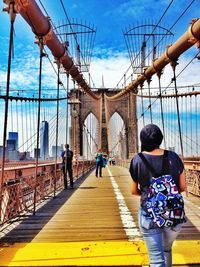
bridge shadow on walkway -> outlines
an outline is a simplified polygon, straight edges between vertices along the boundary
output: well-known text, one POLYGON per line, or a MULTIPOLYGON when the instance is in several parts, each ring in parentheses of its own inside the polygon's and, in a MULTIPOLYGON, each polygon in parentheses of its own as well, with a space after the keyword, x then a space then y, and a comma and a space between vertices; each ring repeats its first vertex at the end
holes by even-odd
POLYGON ((31 214, 23 215, 15 220, 3 230, 1 231, 0 240, 0 244, 6 243, 25 242, 31 242, 34 238, 44 227, 53 217, 56 213, 80 187, 80 186, 85 180, 89 174, 88 174, 81 177, 74 182, 74 189, 69 188, 65 190, 58 191, 55 198, 51 195, 47 198, 37 207, 35 215, 31 214))

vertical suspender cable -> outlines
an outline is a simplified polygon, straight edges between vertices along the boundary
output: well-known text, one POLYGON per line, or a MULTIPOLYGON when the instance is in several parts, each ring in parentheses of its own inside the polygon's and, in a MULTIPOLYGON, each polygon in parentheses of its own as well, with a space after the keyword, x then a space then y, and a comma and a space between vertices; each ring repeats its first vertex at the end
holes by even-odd
POLYGON ((187 143, 188 139, 187 141, 188 137, 188 114, 187 110, 188 112, 187 107, 188 109, 187 100, 187 94, 185 97, 185 103, 186 117, 186 154, 187 156, 188 148, 187 150, 188 145, 187 147, 187 143))
MULTIPOLYGON (((172 133, 172 137, 174 142, 174 149, 180 142, 179 134, 178 136, 176 133, 177 130, 179 133, 178 127, 174 126, 174 129, 173 127, 173 123, 172 126, 172 131, 175 133, 172 133)), ((174 96, 173 99, 173 112, 172 110, 173 114, 173 120, 174 122, 177 121, 177 115, 175 111, 177 110, 176 103, 176 96, 174 96)))
POLYGON ((55 156, 55 166, 54 183, 54 199, 56 196, 56 191, 57 169, 58 148, 58 130, 59 114, 59 93, 60 77, 60 62, 57 62, 58 69, 57 78, 57 104, 56 121, 56 147, 55 151, 56 155, 55 156))
POLYGON ((85 129, 85 137, 86 145, 86 149, 87 161, 89 159, 88 152, 87 138, 88 133, 86 127, 85 129))
POLYGON ((24 129, 23 116, 24 118, 23 113, 23 99, 21 102, 21 130, 22 136, 21 134, 22 138, 22 143, 23 153, 24 151, 24 129))
MULTIPOLYGON (((127 125, 128 132, 127 139, 126 147, 127 151, 127 159, 128 159, 130 154, 129 147, 130 143, 129 145, 130 139, 129 141, 130 137, 129 138, 130 134, 130 126, 129 122, 130 124, 131 112, 131 96, 130 91, 127 95, 128 109, 127 120, 128 118, 127 125)), ((119 127, 120 123, 117 123, 118 127, 117 131, 118 133, 120 129, 119 127)), ((144 109, 143 111, 143 117, 144 115, 144 109)), ((118 116, 118 120, 119 122, 119 118, 118 116)))
MULTIPOLYGON (((68 144, 68 121, 69 123, 68 119, 69 113, 68 109, 69 105, 68 107, 68 102, 69 86, 69 73, 67 73, 67 84, 66 88, 67 86, 66 91, 67 95, 66 102, 66 144, 68 144)), ((68 176, 67 171, 67 155, 65 155, 65 169, 66 181, 67 179, 67 174, 68 176)))
POLYGON ((175 73, 177 62, 173 61, 175 62, 171 62, 172 67, 173 71, 173 78, 175 90, 175 99, 176 103, 177 115, 178 125, 179 135, 181 150, 182 159, 183 157, 183 147, 182 134, 180 120, 179 104, 178 99, 178 93, 176 79, 176 71, 175 73))
POLYGON ((193 151, 192 146, 193 148, 192 142, 193 144, 193 138, 192 140, 193 135, 192 132, 193 134, 192 124, 193 126, 192 119, 193 119, 192 112, 192 95, 190 95, 190 133, 191 137, 190 135, 191 150, 191 158, 193 155, 193 151))
MULTIPOLYGON (((169 103, 168 105, 169 102, 167 97, 166 100, 166 121, 167 123, 165 124, 169 125, 168 120, 169 122, 169 103)), ((167 126, 166 129, 166 136, 170 137, 169 136, 169 126, 167 126)), ((170 144, 169 139, 167 140, 168 142, 168 144, 170 144)), ((166 95, 166 92, 165 93, 166 95)), ((169 145, 168 146, 169 148, 169 145)))
MULTIPOLYGON (((35 128, 34 126, 34 131, 37 132, 37 100, 33 103, 33 107, 35 111, 34 118, 35 123, 34 124, 35 128)), ((40 97, 41 99, 41 96, 40 97)))
POLYGON ((182 120, 183 121, 182 128, 183 141, 184 143, 184 135, 185 137, 184 130, 184 123, 185 119, 184 112, 185 107, 184 106, 184 96, 182 96, 181 99, 181 106, 182 120))
POLYGON ((29 103, 25 101, 25 109, 26 123, 26 139, 27 149, 26 149, 28 153, 29 146, 29 142, 28 129, 28 112, 27 103, 29 103))
POLYGON ((11 101, 11 128, 13 133, 13 111, 12 108, 13 110, 12 100, 11 101))
POLYGON ((29 101, 29 107, 30 121, 30 135, 31 137, 30 144, 31 142, 30 146, 30 150, 32 153, 33 149, 32 144, 33 146, 32 139, 33 139, 32 136, 33 131, 31 130, 33 130, 32 125, 32 120, 31 115, 32 117, 31 106, 31 101, 29 101))
POLYGON ((18 103, 16 99, 16 115, 17 129, 18 134, 19 132, 19 126, 18 123, 19 125, 18 112, 18 103))
POLYGON ((164 146, 166 149, 166 139, 165 134, 164 119, 163 106, 162 99, 161 84, 161 75, 162 73, 160 72, 158 73, 157 73, 159 84, 159 94, 160 100, 161 116, 162 125, 163 135, 164 146))
POLYGON ((14 1, 11 1, 10 4, 9 8, 11 9, 9 10, 10 16, 10 35, 9 48, 8 59, 7 78, 6 90, 5 103, 4 123, 3 138, 2 158, 1 175, 0 194, 0 224, 2 223, 1 220, 3 218, 2 213, 2 197, 4 182, 4 173, 6 150, 6 137, 7 133, 8 115, 8 108, 9 100, 10 82, 11 62, 12 51, 13 47, 13 41, 14 23, 16 15, 14 9, 14 1))
POLYGON ((90 139, 90 143, 89 141, 90 149, 90 154, 89 159, 93 158, 92 157, 92 141, 91 143, 92 139, 92 131, 91 133, 92 127, 91 129, 92 126, 91 125, 92 121, 91 123, 92 117, 91 115, 90 122, 90 137, 89 135, 90 139))
POLYGON ((197 104, 197 95, 195 95, 195 110, 196 124, 196 142, 197 148, 196 152, 197 154, 196 153, 197 157, 199 155, 198 152, 199 148, 198 137, 198 119, 197 104))
POLYGON ((174 150, 177 142, 176 137, 177 136, 173 133, 175 133, 176 129, 174 125, 173 126, 173 122, 176 120, 175 113, 176 108, 175 107, 175 98, 176 97, 172 96, 171 103, 172 103, 171 108, 170 120, 171 122, 170 126, 171 130, 171 143, 174 150))
POLYGON ((36 131, 35 126, 36 128, 35 117, 35 104, 33 103, 35 103, 33 99, 32 104, 32 113, 31 111, 32 117, 32 122, 33 132, 32 130, 33 134, 33 141, 32 139, 33 147, 33 152, 35 158, 34 148, 36 147, 36 143, 35 138, 36 131))
POLYGON ((40 127, 40 122, 41 104, 41 89, 42 71, 42 59, 44 54, 43 53, 43 42, 42 38, 39 37, 38 39, 38 43, 40 51, 40 56, 39 73, 39 80, 38 97, 38 103, 37 120, 37 132, 36 147, 36 151, 35 168, 35 177, 34 194, 33 212, 33 215, 35 215, 36 207, 36 203, 37 197, 36 199, 37 189, 37 181, 38 171, 39 153, 39 145, 40 127))
POLYGON ((150 115, 150 119, 152 125, 152 113, 151 100, 150 86, 151 79, 147 79, 148 87, 149 101, 149 105, 150 115))
POLYGON ((143 124, 143 128, 145 126, 144 113, 144 107, 143 98, 143 94, 142 90, 143 86, 144 85, 140 84, 141 94, 141 98, 142 110, 143 124))

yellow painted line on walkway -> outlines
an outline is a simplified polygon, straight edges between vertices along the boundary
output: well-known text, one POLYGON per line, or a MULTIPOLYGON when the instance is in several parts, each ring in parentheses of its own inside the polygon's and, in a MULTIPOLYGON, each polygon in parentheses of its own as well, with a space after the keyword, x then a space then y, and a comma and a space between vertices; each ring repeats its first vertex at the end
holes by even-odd
MULTIPOLYGON (((40 243, 32 243, 0 244, 0 266, 109 266, 148 265, 148 258, 145 246, 143 241, 112 241, 106 242, 100 241, 86 242, 40 243)), ((182 265, 187 264, 200 264, 200 240, 188 240, 186 241, 175 241, 173 251, 173 264, 178 264, 182 265)))

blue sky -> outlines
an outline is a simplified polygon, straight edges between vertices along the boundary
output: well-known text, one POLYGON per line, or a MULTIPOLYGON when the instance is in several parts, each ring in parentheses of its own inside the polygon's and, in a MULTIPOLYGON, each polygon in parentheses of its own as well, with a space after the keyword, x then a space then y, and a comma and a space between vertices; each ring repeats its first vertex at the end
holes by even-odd
MULTIPOLYGON (((74 18, 81 22, 91 23, 97 30, 94 46, 93 55, 90 71, 96 87, 101 86, 102 76, 104 76, 105 86, 115 87, 116 85, 130 65, 125 42, 122 31, 130 25, 143 24, 149 21, 157 23, 171 1, 163 0, 156 0, 152 1, 146 0, 131 0, 127 1, 121 0, 110 1, 104 0, 100 1, 88 0, 81 1, 63 0, 69 19, 74 18)), ((17 16, 15 23, 14 50, 14 58, 12 64, 12 71, 11 84, 14 88, 19 87, 34 88, 38 83, 36 74, 38 70, 38 49, 34 42, 34 36, 29 27, 19 14, 17 16)), ((160 23, 163 27, 170 28, 192 1, 193 3, 178 22, 171 30, 174 34, 173 42, 177 40, 187 29, 191 20, 199 16, 200 0, 193 1, 187 0, 186 1, 174 0, 160 23)), ((1 53, 0 60, 0 85, 5 87, 5 82, 7 63, 9 32, 9 17, 7 13, 0 12, 0 49, 1 53)), ((42 3, 55 25, 66 19, 60 0, 41 0, 42 3)), ((55 77, 49 77, 49 75, 54 76, 52 68, 47 61, 43 63, 45 67, 43 73, 45 86, 55 88, 55 77)), ((189 52, 185 54, 183 61, 185 62, 196 53, 196 49, 192 48, 189 52)), ((4 6, 1 0, 0 9, 4 6)), ((37 0, 38 6, 41 1, 37 0)))
MULTIPOLYGON (((170 29, 174 34, 172 42, 173 43, 186 32, 192 19, 199 17, 200 4, 200 0, 152 0, 117 0, 113 1, 103 0, 63 0, 69 20, 77 19, 79 23, 85 23, 93 26, 97 29, 92 59, 90 69, 90 73, 96 87, 98 88, 102 86, 102 77, 103 75, 105 87, 115 88, 117 84, 121 81, 125 72, 129 69, 126 75, 130 77, 130 61, 123 33, 126 28, 142 24, 157 23, 171 2, 171 5, 158 25, 170 29), (182 18, 178 19, 183 12, 182 18)), ((18 13, 15 22, 14 47, 14 58, 12 59, 11 78, 10 88, 18 90, 23 88, 24 92, 20 91, 20 95, 37 94, 38 86, 39 52, 38 46, 34 44, 35 38, 29 26, 18 13)), ((4 12, 0 12, 0 85, 1 90, 6 87, 7 64, 10 22, 9 21, 9 15, 4 12)), ((57 81, 56 74, 48 59, 44 57, 43 61, 42 82, 42 95, 46 97, 46 94, 55 96, 57 81)), ((36 1, 45 15, 45 12, 41 6, 41 2, 51 19, 54 25, 62 24, 66 19, 60 0, 36 0, 36 1)), ((196 58, 184 71, 177 80, 178 85, 184 85, 199 84, 199 62, 196 58)), ((196 55, 198 51, 194 46, 181 56, 177 68, 177 73, 181 72, 192 58, 196 55)), ((168 86, 172 77, 172 69, 167 65, 162 76, 162 86, 168 86)), ((155 74, 152 80, 152 87, 158 87, 158 81, 155 74)), ((47 50, 52 63, 56 69, 51 53, 47 50)), ((4 7, 3 0, 0 3, 0 11, 4 7)), ((84 77, 88 81, 88 74, 84 72, 84 77)), ((3 125, 3 115, 0 118, 0 124, 3 125)), ((3 110, 3 100, 0 104, 3 110)), ((61 94, 66 95, 64 89, 61 94)), ((70 85, 73 89, 73 84, 71 81, 70 85)), ((65 83, 65 77, 61 78, 65 83)), ((140 118, 139 126, 142 120, 140 118)), ((17 92, 11 94, 17 94, 17 92)))
MULTIPOLYGON (((152 1, 146 0, 130 0, 126 1, 122 0, 108 1, 105 0, 101 1, 88 0, 80 1, 63 0, 67 13, 70 18, 77 18, 84 21, 87 21, 93 24, 97 27, 96 45, 107 49, 120 50, 126 49, 123 37, 122 30, 131 24, 140 23, 149 20, 149 19, 157 22, 171 1, 169 0, 156 0, 152 1)), ((167 12, 161 23, 167 27, 171 27, 172 24, 181 14, 192 1, 188 0, 184 1, 174 0, 171 6, 167 12)), ((199 12, 200 4, 199 0, 196 0, 191 6, 183 17, 174 28, 175 38, 181 35, 186 30, 188 25, 192 18, 195 18, 199 16, 199 12)), ((61 18, 65 18, 65 16, 59 0, 43 0, 42 3, 43 3, 52 19, 56 23, 61 18)))

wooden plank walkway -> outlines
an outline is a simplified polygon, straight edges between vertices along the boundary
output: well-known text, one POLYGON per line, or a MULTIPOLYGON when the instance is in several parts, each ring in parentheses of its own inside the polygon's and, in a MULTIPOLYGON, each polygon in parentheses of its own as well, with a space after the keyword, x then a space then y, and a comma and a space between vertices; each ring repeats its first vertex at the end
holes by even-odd
MULTIPOLYGON (((6 233, 1 233, 0 246, 0 266, 141 266, 148 265, 148 258, 145 246, 138 228, 137 219, 137 213, 139 202, 139 197, 130 195, 130 189, 131 179, 127 170, 116 166, 110 166, 103 170, 103 178, 96 178, 93 171, 88 177, 79 179, 75 184, 75 189, 64 190, 57 195, 55 199, 51 199, 39 209, 37 211, 35 216, 27 216, 24 220, 19 223, 15 223, 13 229, 6 233)), ((194 196, 190 196, 185 199, 186 212, 188 219, 174 245, 173 260, 174 265, 185 266, 196 264, 191 266, 200 266, 200 199, 194 196)))

